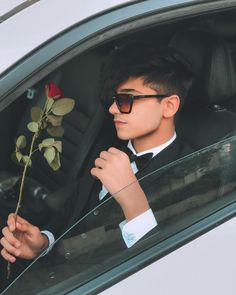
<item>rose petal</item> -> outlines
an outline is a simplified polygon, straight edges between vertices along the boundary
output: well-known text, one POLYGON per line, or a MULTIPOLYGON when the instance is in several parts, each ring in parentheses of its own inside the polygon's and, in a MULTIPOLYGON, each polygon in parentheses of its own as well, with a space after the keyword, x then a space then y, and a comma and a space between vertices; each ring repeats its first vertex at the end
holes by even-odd
POLYGON ((47 90, 48 97, 53 98, 55 100, 60 98, 65 95, 63 93, 63 91, 53 82, 51 82, 47 84, 47 88, 48 92, 47 90))

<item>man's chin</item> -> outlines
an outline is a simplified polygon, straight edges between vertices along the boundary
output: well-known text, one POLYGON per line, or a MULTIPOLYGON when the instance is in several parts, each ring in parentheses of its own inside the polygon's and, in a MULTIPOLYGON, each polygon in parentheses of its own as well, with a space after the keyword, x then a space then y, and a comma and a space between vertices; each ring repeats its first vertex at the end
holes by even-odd
POLYGON ((124 141, 128 140, 132 140, 134 138, 132 136, 127 134, 123 134, 119 132, 117 132, 117 136, 120 140, 124 140, 124 141))
POLYGON ((117 133, 117 137, 121 140, 129 140, 130 138, 130 136, 123 134, 122 134, 118 132, 117 133))

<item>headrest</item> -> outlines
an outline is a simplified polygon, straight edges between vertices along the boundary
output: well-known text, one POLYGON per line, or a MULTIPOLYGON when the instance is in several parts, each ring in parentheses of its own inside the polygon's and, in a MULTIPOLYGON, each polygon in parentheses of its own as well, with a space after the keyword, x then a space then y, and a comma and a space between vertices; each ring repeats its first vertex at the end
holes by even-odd
POLYGON ((180 32, 173 37, 170 42, 169 45, 180 51, 192 64, 193 70, 196 78, 190 94, 191 98, 202 104, 207 105, 223 104, 232 98, 236 93, 236 75, 231 52, 228 43, 222 38, 203 31, 188 30, 189 31, 180 32))
POLYGON ((62 72, 63 73, 62 80, 60 85, 68 97, 74 98, 77 102, 78 107, 81 112, 89 117, 93 116, 97 109, 100 102, 99 98, 100 68, 103 60, 102 56, 93 52, 89 52, 80 55, 64 66, 62 72))
POLYGON ((219 104, 223 104, 229 100, 236 95, 236 74, 231 53, 227 42, 223 40, 218 38, 212 45, 210 52, 205 56, 206 64, 205 69, 203 73, 205 85, 204 85, 206 97, 208 105, 219 104))
POLYGON ((199 32, 185 31, 180 31, 172 37, 168 45, 169 46, 182 53, 192 66, 192 70, 195 75, 199 76, 202 71, 203 65, 204 49, 204 45, 207 41, 208 40, 204 40, 204 35, 200 34, 199 32))

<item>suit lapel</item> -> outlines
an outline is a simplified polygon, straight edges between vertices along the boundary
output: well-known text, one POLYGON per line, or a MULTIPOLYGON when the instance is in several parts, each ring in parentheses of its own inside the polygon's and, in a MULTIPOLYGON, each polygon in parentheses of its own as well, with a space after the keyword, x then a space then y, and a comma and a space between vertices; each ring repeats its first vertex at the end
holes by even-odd
POLYGON ((143 169, 138 171, 136 174, 137 179, 139 179, 143 177, 149 173, 153 172, 162 167, 176 160, 177 158, 181 157, 181 145, 178 139, 176 138, 171 144, 159 153, 154 157, 152 159, 148 165, 143 169))

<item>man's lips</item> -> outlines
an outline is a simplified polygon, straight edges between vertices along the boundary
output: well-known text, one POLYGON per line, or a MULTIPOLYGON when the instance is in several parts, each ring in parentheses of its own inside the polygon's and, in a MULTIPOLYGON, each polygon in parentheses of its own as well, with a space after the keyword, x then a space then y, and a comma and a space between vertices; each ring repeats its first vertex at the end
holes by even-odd
POLYGON ((119 126, 127 124, 127 122, 121 120, 115 119, 114 118, 114 122, 116 126, 120 125, 119 126))

